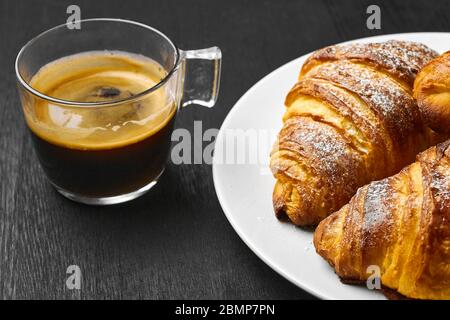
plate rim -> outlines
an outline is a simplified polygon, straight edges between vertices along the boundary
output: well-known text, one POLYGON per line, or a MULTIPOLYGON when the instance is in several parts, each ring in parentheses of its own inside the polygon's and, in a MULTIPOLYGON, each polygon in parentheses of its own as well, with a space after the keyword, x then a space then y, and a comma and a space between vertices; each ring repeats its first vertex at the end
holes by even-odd
MULTIPOLYGON (((234 219, 230 209, 226 204, 224 197, 224 192, 219 185, 217 176, 218 164, 216 164, 216 152, 214 152, 212 162, 212 167, 213 183, 218 200, 224 214, 230 224, 239 237, 256 256, 260 259, 274 271, 299 288, 309 293, 318 298, 326 300, 335 299, 304 283, 300 282, 286 272, 273 261, 268 258, 252 243, 241 229, 238 224, 234 219)), ((258 80, 249 88, 245 92, 234 104, 226 116, 221 125, 218 133, 215 142, 223 141, 225 128, 239 108, 237 108, 247 96, 251 94, 259 86, 261 82, 265 81, 271 77, 276 73, 289 66, 302 58, 306 58, 316 50, 314 50, 291 60, 273 70, 258 80)), ((338 45, 365 40, 373 39, 375 41, 380 38, 402 36, 415 36, 438 35, 440 34, 449 36, 450 32, 405 32, 401 33, 385 34, 354 39, 327 45, 327 46, 338 45)))

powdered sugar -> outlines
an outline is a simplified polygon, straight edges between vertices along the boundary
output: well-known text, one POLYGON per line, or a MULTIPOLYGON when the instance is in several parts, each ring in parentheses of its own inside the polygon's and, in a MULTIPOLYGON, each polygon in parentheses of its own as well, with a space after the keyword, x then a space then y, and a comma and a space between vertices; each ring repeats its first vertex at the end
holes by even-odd
POLYGON ((346 60, 323 64, 310 71, 305 77, 317 78, 331 81, 339 86, 357 94, 377 115, 384 124, 391 136, 399 139, 400 144, 407 139, 411 133, 421 127, 421 120, 417 106, 411 96, 406 92, 394 81, 387 76, 370 68, 347 61, 346 60))
POLYGON ((439 55, 435 51, 419 43, 392 40, 381 43, 374 43, 364 44, 358 43, 328 47, 314 53, 311 57, 305 64, 305 69, 309 69, 310 63, 316 60, 322 61, 333 60, 356 60, 375 65, 377 67, 382 68, 389 72, 393 75, 407 82, 411 85, 414 81, 417 72, 427 63, 439 55))
POLYGON ((384 180, 373 182, 367 187, 367 193, 364 200, 364 218, 363 229, 365 234, 369 234, 373 233, 380 228, 382 224, 386 224, 392 219, 387 216, 391 215, 392 208, 390 207, 390 203, 392 203, 391 198, 394 191, 391 188, 389 184, 389 179, 384 179, 384 180))

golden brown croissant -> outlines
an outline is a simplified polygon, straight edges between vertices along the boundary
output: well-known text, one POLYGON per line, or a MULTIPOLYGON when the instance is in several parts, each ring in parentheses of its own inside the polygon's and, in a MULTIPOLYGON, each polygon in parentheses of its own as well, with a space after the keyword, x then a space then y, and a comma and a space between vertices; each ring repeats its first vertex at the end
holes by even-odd
POLYGON ((273 195, 274 210, 279 218, 286 216, 296 225, 314 225, 349 201, 358 188, 372 181, 392 175, 414 160, 419 152, 438 142, 436 135, 424 125, 417 106, 412 96, 412 87, 416 74, 423 65, 437 56, 435 52, 421 44, 398 41, 390 41, 385 43, 355 44, 328 47, 315 52, 304 64, 297 83, 288 94, 285 102, 287 109, 283 118, 284 123, 272 152, 270 166, 277 180, 273 195))
POLYGON ((418 105, 425 121, 429 126, 437 132, 440 132, 450 134, 450 51, 449 51, 427 64, 419 73, 414 84, 414 96, 417 100, 418 105))
POLYGON ((315 231, 314 242, 317 252, 329 262, 344 281, 355 282, 362 282, 369 278, 368 266, 379 266, 382 285, 394 290, 407 297, 418 299, 450 299, 450 139, 419 154, 416 162, 405 168, 398 174, 380 181, 373 182, 359 189, 356 194, 347 205, 321 222, 315 231))

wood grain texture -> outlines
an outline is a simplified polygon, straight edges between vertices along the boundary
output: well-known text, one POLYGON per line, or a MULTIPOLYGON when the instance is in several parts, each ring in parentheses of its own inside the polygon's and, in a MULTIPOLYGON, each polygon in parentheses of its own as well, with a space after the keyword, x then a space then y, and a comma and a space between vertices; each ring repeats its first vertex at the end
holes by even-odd
POLYGON ((0 299, 111 299, 116 298, 131 299, 196 298, 217 299, 295 299, 312 297, 279 276, 255 256, 236 235, 223 214, 214 191, 210 165, 169 165, 157 187, 145 196, 127 204, 108 207, 90 207, 69 201, 57 194, 46 181, 35 156, 22 117, 15 85, 14 66, 15 55, 23 44, 38 33, 66 21, 66 6, 77 3, 82 9, 82 17, 118 17, 140 21, 160 29, 175 41, 180 48, 191 49, 218 45, 224 55, 221 93, 218 103, 212 110, 195 106, 181 110, 175 126, 193 131, 193 120, 203 120, 203 128, 219 128, 228 111, 244 92, 264 75, 296 57, 323 46, 355 38, 385 33, 420 31, 450 31, 449 1, 378 1, 382 9, 382 30, 376 32, 365 29, 366 8, 373 1, 177 1, 173 0, 131 1, 49 1, 3 0, 0 6, 0 299), (73 263, 82 268, 82 290, 68 291, 65 286, 66 268, 73 263))

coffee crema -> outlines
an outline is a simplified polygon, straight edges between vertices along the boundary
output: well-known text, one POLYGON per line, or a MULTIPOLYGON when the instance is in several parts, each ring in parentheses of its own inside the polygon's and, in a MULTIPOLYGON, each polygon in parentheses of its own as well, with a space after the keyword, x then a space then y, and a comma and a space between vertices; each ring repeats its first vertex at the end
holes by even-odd
POLYGON ((134 97, 159 83, 167 74, 163 67, 151 59, 138 55, 114 51, 95 51, 70 56, 51 62, 40 69, 31 79, 30 84, 34 89, 48 96, 71 102, 114 102, 114 105, 96 106, 79 106, 61 105, 38 98, 23 102, 26 122, 32 133, 38 156, 44 169, 53 183, 58 187, 76 194, 95 197, 108 197, 132 192, 149 184, 162 172, 170 147, 170 136, 177 107, 175 100, 175 93, 170 92, 170 86, 163 86, 142 97, 134 97))
MULTIPOLYGON (((108 107, 73 107, 61 106, 42 100, 36 100, 32 109, 25 108, 26 121, 33 132, 47 141, 70 148, 81 149, 107 149, 117 147, 139 141, 159 130, 172 118, 176 108, 171 94, 161 90, 156 90, 144 99, 131 103, 108 107)), ((38 91, 48 96, 68 101, 85 102, 104 102, 129 98, 152 87, 161 81, 168 74, 161 66, 154 61, 143 56, 120 52, 88 52, 62 58, 44 66, 31 80, 30 85, 38 91)))

